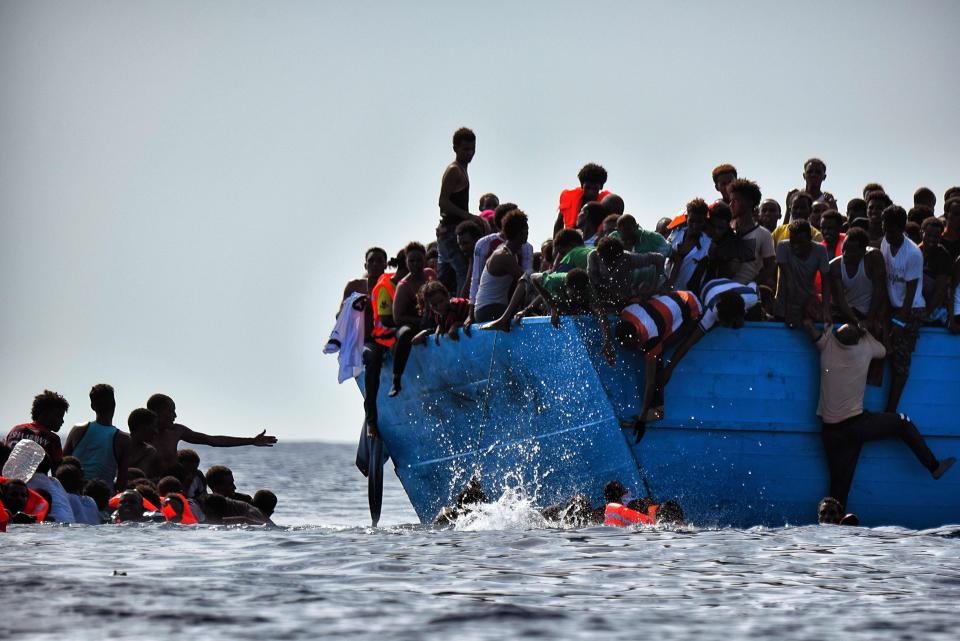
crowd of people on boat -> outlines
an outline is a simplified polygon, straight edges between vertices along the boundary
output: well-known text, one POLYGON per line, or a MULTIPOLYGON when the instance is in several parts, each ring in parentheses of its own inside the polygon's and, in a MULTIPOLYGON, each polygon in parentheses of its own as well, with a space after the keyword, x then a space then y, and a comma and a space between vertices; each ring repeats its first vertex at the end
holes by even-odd
POLYGON ((603 333, 603 356, 610 365, 616 364, 616 346, 644 353, 646 382, 637 424, 662 419, 665 387, 689 350, 715 326, 739 328, 747 321, 778 321, 790 328, 806 328, 822 354, 821 398, 818 409, 831 476, 831 495, 843 506, 862 443, 895 436, 905 441, 936 479, 954 462, 933 456, 909 418, 898 412, 921 325, 936 325, 960 334, 960 185, 945 190, 939 213, 937 195, 926 186, 916 189, 909 210, 893 201, 882 185, 873 181, 843 206, 824 188, 828 169, 823 159, 811 158, 802 164, 802 186, 790 190, 782 202, 767 196, 732 164, 718 164, 710 175, 716 199, 692 198, 677 216, 660 218, 653 230, 644 229, 619 195, 607 188, 608 171, 596 163, 585 164, 577 175, 579 185, 560 191, 553 236, 535 247, 529 240, 529 217, 519 205, 486 192, 471 209, 469 168, 476 151, 476 134, 463 127, 453 134, 454 161, 444 170, 438 201, 440 218, 433 243, 409 242, 392 257, 379 246, 365 252, 365 275, 347 283, 327 352, 340 351, 341 380, 363 374, 366 432, 378 436, 378 405, 402 393, 403 374, 412 349, 429 341, 457 340, 477 329, 507 331, 524 316, 543 315, 559 326, 561 315, 594 315, 603 333), (884 413, 863 410, 864 385, 883 377, 882 358, 890 362, 890 386, 884 413), (379 391, 385 355, 392 354, 392 385, 383 399, 379 391), (668 361, 663 350, 674 349, 668 361))
POLYGON ((114 388, 107 384, 96 384, 88 393, 94 419, 74 426, 62 444, 59 433, 70 405, 62 395, 46 389, 32 400, 31 421, 12 427, 0 447, 0 532, 10 523, 25 524, 45 522, 92 524, 147 522, 171 522, 181 524, 269 524, 278 499, 271 490, 259 489, 253 496, 238 492, 231 468, 216 464, 201 472, 201 458, 194 449, 179 448, 180 442, 217 447, 272 446, 278 440, 264 432, 250 438, 203 434, 177 422, 176 404, 168 395, 153 394, 144 406, 130 411, 127 421, 128 432, 113 425, 116 406, 114 388))

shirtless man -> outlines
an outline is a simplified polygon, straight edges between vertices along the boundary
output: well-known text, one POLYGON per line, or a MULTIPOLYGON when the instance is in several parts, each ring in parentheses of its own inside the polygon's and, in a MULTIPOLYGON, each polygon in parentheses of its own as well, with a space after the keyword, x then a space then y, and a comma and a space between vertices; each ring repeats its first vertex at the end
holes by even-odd
POLYGON ((467 259, 462 253, 458 245, 455 232, 457 225, 465 220, 473 220, 483 226, 482 218, 471 214, 468 210, 470 184, 467 167, 476 153, 476 136, 470 129, 460 128, 453 135, 453 149, 455 153, 455 160, 444 170, 438 202, 441 218, 440 223, 437 228, 438 262, 439 279, 452 291, 460 291, 466 281, 467 273, 467 259))
POLYGON ((171 470, 176 471, 178 445, 181 440, 189 443, 219 447, 230 447, 251 445, 261 447, 270 447, 277 443, 276 437, 265 434, 265 430, 254 437, 213 436, 194 431, 184 425, 174 422, 177 416, 175 403, 170 397, 162 394, 155 394, 147 401, 147 407, 157 415, 157 435, 154 443, 160 459, 161 473, 171 470))
MULTIPOLYGON (((130 434, 129 468, 139 469, 149 479, 159 478, 161 471, 161 462, 157 450, 151 443, 157 439, 157 415, 151 410, 144 408, 139 408, 132 411, 128 417, 128 426, 130 434)), ((117 488, 123 490, 127 485, 117 488)))
POLYGON ((417 308, 417 294, 422 286, 428 282, 436 280, 437 276, 433 270, 426 267, 426 251, 421 243, 414 241, 407 244, 404 251, 408 273, 397 285, 392 311, 393 319, 397 329, 394 352, 393 383, 387 397, 395 397, 400 393, 402 376, 409 356, 413 339, 421 330, 421 316, 417 308))
POLYGON ((346 284, 340 304, 337 310, 338 315, 344 302, 351 294, 356 293, 368 295, 386 269, 388 259, 386 251, 379 247, 372 247, 366 250, 364 266, 365 276, 351 280, 346 284))

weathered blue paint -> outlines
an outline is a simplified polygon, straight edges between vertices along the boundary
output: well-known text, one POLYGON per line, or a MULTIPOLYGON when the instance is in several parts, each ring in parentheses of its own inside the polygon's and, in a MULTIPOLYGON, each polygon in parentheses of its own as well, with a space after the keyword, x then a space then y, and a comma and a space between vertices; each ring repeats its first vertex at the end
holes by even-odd
MULTIPOLYGON (((632 430, 621 430, 620 419, 636 415, 643 387, 642 357, 621 351, 616 365, 610 368, 600 357, 598 330, 593 320, 564 318, 558 330, 545 319, 535 317, 507 334, 475 331, 472 336, 413 349, 400 397, 389 399, 383 390, 379 398, 380 430, 392 454, 398 474, 421 521, 429 521, 475 473, 489 494, 497 494, 504 485, 521 486, 542 505, 559 502, 580 491, 599 504, 604 483, 618 477, 636 495, 644 495, 646 482, 656 499, 677 498, 691 521, 699 525, 774 526, 814 522, 817 502, 827 493, 827 476, 815 411, 819 381, 816 350, 801 331, 791 331, 778 324, 754 323, 740 330, 715 329, 680 363, 666 392, 665 419, 649 425, 638 443, 632 430)), ((960 522, 960 469, 935 482, 902 443, 888 442, 865 445, 848 505, 868 525, 894 524, 917 528, 960 522)), ((901 407, 915 421, 938 457, 960 453, 960 339, 938 329, 923 329, 901 407)), ((867 388, 867 409, 882 409, 887 388, 867 388)), ((382 390, 389 389, 391 361, 384 366, 382 390)))

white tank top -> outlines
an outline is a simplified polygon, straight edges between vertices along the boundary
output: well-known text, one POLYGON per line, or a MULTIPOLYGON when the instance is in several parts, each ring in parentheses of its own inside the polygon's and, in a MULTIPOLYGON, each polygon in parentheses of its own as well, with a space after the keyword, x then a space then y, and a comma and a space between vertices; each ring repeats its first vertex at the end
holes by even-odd
MULTIPOLYGON (((845 295, 850 306, 865 316, 869 311, 872 296, 873 286, 872 282, 866 273, 865 265, 866 259, 865 257, 861 260, 856 273, 853 277, 848 277, 847 267, 842 263, 842 257, 840 257, 840 268, 845 295)), ((867 251, 876 251, 871 248, 867 251)))
MULTIPOLYGON (((477 310, 489 305, 498 304, 505 305, 509 304, 510 289, 513 283, 514 279, 511 274, 507 274, 500 276, 493 276, 489 271, 486 264, 481 275, 474 307, 477 310)), ((504 245, 497 251, 502 251, 513 254, 504 245)))

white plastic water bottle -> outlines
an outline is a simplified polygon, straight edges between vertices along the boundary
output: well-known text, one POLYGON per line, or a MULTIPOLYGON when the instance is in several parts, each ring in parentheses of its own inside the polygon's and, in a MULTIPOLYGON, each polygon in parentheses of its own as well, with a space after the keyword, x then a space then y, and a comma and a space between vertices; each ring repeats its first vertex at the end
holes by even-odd
POLYGON ((9 479, 17 479, 27 482, 34 476, 38 467, 44 459, 46 453, 42 446, 31 440, 23 439, 15 445, 2 471, 2 475, 9 479))

